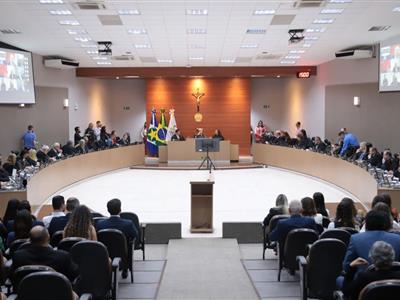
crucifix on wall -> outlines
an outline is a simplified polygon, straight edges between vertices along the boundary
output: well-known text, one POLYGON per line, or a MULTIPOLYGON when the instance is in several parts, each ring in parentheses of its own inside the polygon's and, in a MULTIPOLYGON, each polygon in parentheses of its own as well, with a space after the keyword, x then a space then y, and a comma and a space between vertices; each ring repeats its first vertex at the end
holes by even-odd
POLYGON ((203 117, 201 113, 200 112, 200 101, 203 96, 205 96, 205 93, 201 93, 199 88, 197 88, 196 93, 192 93, 192 95, 196 100, 197 111, 195 115, 194 116, 195 121, 197 122, 201 122, 203 117))

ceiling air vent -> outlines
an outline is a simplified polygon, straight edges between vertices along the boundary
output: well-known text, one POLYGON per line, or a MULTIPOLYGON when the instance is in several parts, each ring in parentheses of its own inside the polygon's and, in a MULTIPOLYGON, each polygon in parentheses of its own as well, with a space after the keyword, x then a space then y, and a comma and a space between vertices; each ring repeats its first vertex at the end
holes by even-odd
POLYGON ((262 53, 264 54, 259 54, 254 58, 257 60, 276 60, 280 59, 283 55, 279 54, 272 54, 268 53, 266 54, 262 53))
POLYGON ((112 60, 119 61, 132 61, 134 60, 134 56, 130 55, 121 55, 119 56, 114 56, 113 55, 112 60))
POLYGON ((86 0, 88 1, 82 0, 81 0, 74 2, 73 5, 75 9, 86 10, 105 10, 106 8, 104 1, 105 0, 86 0))
POLYGON ((4 34, 20 34, 21 32, 21 30, 17 29, 5 28, 7 29, 0 29, 0 32, 4 34))
POLYGON ((156 58, 154 57, 140 57, 141 62, 144 63, 156 63, 158 62, 156 58))
POLYGON ((238 57, 235 59, 235 63, 250 63, 252 59, 252 57, 238 57))
POLYGON ((295 2, 294 5, 295 8, 307 8, 322 7, 327 2, 324 0, 299 0, 295 2))

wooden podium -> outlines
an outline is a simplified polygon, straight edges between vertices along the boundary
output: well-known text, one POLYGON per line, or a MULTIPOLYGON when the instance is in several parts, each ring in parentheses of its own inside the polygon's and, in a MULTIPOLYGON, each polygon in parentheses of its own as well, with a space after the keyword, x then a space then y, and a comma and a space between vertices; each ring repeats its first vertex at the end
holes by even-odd
POLYGON ((213 233, 213 189, 214 181, 201 181, 199 182, 190 182, 191 186, 191 224, 190 233, 213 233))

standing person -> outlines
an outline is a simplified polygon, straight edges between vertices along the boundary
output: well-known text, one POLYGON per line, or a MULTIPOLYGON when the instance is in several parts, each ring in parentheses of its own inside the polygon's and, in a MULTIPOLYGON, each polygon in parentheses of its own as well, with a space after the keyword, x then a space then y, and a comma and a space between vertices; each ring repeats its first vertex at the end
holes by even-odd
POLYGON ((147 132, 148 134, 147 127, 147 122, 145 121, 140 133, 140 135, 142 139, 144 144, 146 144, 147 138, 147 132))
POLYGON ((302 128, 301 127, 301 122, 299 121, 297 121, 295 125, 296 127, 296 136, 299 134, 302 128))
POLYGON ((267 130, 262 121, 260 120, 257 125, 256 129, 255 130, 255 142, 258 143, 262 142, 262 138, 264 134, 265 134, 267 130))
POLYGON ((93 130, 95 138, 95 141, 100 141, 100 137, 102 125, 101 121, 97 121, 96 123, 96 127, 93 130))
POLYGON ((25 133, 22 138, 24 148, 29 150, 35 148, 35 145, 37 141, 36 132, 35 134, 33 125, 29 125, 26 132, 25 133))
POLYGON ((356 151, 359 146, 359 143, 357 138, 354 134, 344 131, 340 131, 338 135, 342 140, 343 138, 343 145, 340 152, 340 156, 342 157, 346 156, 347 157, 351 157, 356 151))
POLYGON ((92 148, 93 144, 95 140, 95 136, 93 127, 94 127, 93 123, 90 122, 88 125, 87 129, 85 131, 85 137, 89 138, 88 139, 88 147, 92 148))
POLYGON ((83 139, 83 136, 79 135, 81 134, 81 130, 80 130, 79 126, 76 126, 74 129, 75 132, 74 137, 74 146, 77 146, 80 140, 83 139))

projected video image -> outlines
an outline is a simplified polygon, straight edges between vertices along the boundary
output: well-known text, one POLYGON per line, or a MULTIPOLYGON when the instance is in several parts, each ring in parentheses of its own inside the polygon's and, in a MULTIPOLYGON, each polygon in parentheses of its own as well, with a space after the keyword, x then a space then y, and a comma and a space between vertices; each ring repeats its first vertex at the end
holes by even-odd
POLYGON ((381 47, 380 54, 380 89, 384 91, 399 90, 400 88, 400 43, 398 44, 394 44, 389 46, 381 47))
POLYGON ((24 92, 30 92, 29 88, 30 84, 30 72, 28 56, 23 54, 3 51, 0 50, 0 92, 11 92, 15 91, 24 92))

